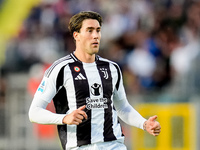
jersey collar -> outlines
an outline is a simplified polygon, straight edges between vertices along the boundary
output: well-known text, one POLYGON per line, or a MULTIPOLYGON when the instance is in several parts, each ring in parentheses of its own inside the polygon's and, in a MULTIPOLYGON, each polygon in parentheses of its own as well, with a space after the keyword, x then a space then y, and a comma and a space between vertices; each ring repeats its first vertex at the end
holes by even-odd
MULTIPOLYGON (((82 61, 80 61, 75 55, 73 51, 70 55, 71 55, 71 56, 74 60, 75 61, 81 62, 82 63, 82 61)), ((95 61, 98 61, 99 60, 99 56, 97 55, 95 55, 95 61)))

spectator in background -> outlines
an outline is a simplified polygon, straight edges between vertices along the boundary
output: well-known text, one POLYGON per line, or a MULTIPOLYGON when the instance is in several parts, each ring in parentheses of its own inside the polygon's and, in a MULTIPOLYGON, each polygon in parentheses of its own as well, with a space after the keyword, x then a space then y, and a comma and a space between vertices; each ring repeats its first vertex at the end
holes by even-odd
POLYGON ((147 89, 155 85, 154 85, 152 77, 154 70, 155 72, 156 63, 154 58, 152 54, 150 53, 146 43, 147 39, 148 36, 146 32, 142 31, 138 31, 136 35, 135 33, 135 38, 137 45, 136 43, 135 47, 130 53, 127 59, 127 66, 134 75, 136 75, 139 81, 142 88, 147 89))
POLYGON ((174 90, 178 95, 179 92, 181 96, 179 96, 182 101, 187 101, 191 96, 196 94, 199 93, 200 84, 199 79, 200 81, 199 74, 200 46, 200 2, 196 1, 198 2, 193 2, 188 4, 186 11, 185 21, 182 27, 177 35, 179 39, 179 46, 175 47, 172 51, 170 58, 171 59, 171 63, 170 64, 173 71, 173 81, 172 86, 174 90))
MULTIPOLYGON (((193 41, 198 41, 199 35, 199 21, 198 16, 199 2, 193 2, 184 0, 178 1, 173 1, 169 0, 165 1, 157 1, 151 2, 143 0, 128 0, 122 1, 118 0, 114 3, 110 0, 85 0, 87 1, 75 0, 71 1, 65 0, 59 0, 57 1, 44 1, 34 8, 28 18, 24 23, 19 36, 9 42, 6 62, 3 68, 9 71, 28 71, 33 64, 43 61, 41 50, 46 54, 50 53, 59 56, 57 57, 63 56, 71 52, 75 47, 68 31, 65 26, 69 21, 69 19, 73 14, 82 10, 94 10, 103 14, 105 20, 102 29, 101 53, 105 57, 117 60, 124 73, 128 73, 134 84, 141 88, 144 86, 138 76, 132 71, 127 69, 127 67, 125 63, 130 51, 134 53, 134 49, 138 47, 140 40, 135 40, 137 34, 141 31, 146 35, 143 44, 144 49, 146 49, 147 54, 154 59, 154 68, 152 73, 151 82, 146 90, 158 89, 166 86, 170 81, 171 66, 178 73, 182 65, 178 61, 184 54, 178 55, 179 50, 176 51, 175 46, 173 49, 169 47, 165 35, 169 32, 162 27, 164 20, 174 20, 177 27, 183 29, 179 32, 170 33, 172 37, 180 36, 180 42, 189 45, 195 45, 193 41), (184 13, 184 10, 187 10, 187 22, 182 23, 182 17, 184 13), (116 51, 116 55, 110 55, 112 51, 116 51), (113 34, 108 34, 111 29, 113 34), (14 62, 15 66, 9 65, 14 62), (115 22, 121 22, 118 24, 115 22)), ((135 85, 131 84, 129 87, 135 85)))
POLYGON ((182 46, 180 47, 174 48, 171 55, 171 65, 178 76, 183 76, 189 73, 192 66, 192 63, 197 57, 200 52, 200 7, 200 2, 194 2, 192 3, 191 3, 186 11, 186 21, 181 30, 179 36, 180 34, 180 41, 182 44, 182 46))

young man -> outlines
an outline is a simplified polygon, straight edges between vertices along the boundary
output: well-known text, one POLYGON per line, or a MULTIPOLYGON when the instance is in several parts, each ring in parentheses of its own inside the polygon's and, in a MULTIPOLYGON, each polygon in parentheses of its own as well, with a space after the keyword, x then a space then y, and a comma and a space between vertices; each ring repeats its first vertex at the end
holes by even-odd
POLYGON ((36 92, 29 111, 29 115, 30 121, 42 124, 58 124, 58 131, 62 146, 64 150, 88 149, 92 149, 96 150, 100 149, 111 150, 126 150, 126 146, 123 144, 124 140, 120 124, 118 120, 118 116, 125 122, 130 125, 143 129, 155 136, 159 135, 161 127, 159 123, 155 120, 157 116, 150 117, 147 121, 128 103, 124 89, 122 79, 122 75, 118 65, 113 62, 96 55, 98 53, 100 44, 102 19, 98 13, 90 11, 85 12, 80 12, 72 17, 69 24, 69 29, 72 34, 75 41, 76 47, 75 51, 65 57, 58 60, 46 71, 42 81, 36 92), (56 113, 52 113, 44 108, 53 100, 56 109, 56 113))

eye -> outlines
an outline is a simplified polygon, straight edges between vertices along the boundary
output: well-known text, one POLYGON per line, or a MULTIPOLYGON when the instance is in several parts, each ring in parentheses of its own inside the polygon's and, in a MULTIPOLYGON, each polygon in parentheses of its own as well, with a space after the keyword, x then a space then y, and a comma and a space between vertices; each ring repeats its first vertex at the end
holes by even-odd
POLYGON ((97 32, 100 32, 102 30, 98 29, 97 28, 97 32))

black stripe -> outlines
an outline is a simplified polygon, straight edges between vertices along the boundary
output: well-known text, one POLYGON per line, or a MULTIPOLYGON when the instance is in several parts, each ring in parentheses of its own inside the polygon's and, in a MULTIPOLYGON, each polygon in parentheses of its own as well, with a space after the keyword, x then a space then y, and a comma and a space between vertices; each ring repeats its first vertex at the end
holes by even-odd
POLYGON ((113 118, 112 109, 112 105, 111 107, 112 102, 111 97, 113 93, 112 80, 111 72, 110 70, 109 63, 104 61, 99 61, 101 60, 97 61, 97 67, 101 78, 103 90, 103 98, 107 98, 107 102, 108 108, 103 111, 105 111, 104 116, 105 120, 104 125, 104 131, 103 133, 104 137, 104 141, 109 141, 116 140, 116 138, 113 132, 113 121, 112 116, 113 118))
MULTIPOLYGON (((119 85, 121 80, 120 69, 118 65, 114 63, 113 64, 117 70, 118 78, 117 82, 115 86, 117 90, 119 89, 119 85)), ((120 124, 119 120, 118 119, 118 124, 120 124)), ((123 132, 122 132, 122 136, 124 136, 123 132)), ((114 110, 117 110, 115 108, 114 106, 114 110)), ((120 130, 122 131, 122 129, 120 130)))
POLYGON ((74 60, 74 61, 78 61, 77 57, 73 54, 75 53, 72 53, 70 54, 71 56, 74 60))
MULTIPOLYGON (((64 67, 66 66, 63 66, 59 72, 56 80, 56 87, 57 91, 58 91, 57 93, 54 97, 53 100, 56 111, 56 113, 61 114, 65 114, 69 109, 68 103, 66 90, 63 85, 64 81, 64 67), (61 87, 62 87, 59 91, 58 90, 61 87)), ((58 125, 57 127, 59 136, 63 149, 65 149, 65 146, 67 142, 67 130, 66 125, 58 125)))
POLYGON ((118 75, 118 79, 116 84, 116 88, 118 91, 120 82, 121 79, 119 66, 115 64, 112 64, 116 67, 118 75))
MULTIPOLYGON (((86 105, 86 98, 90 97, 89 86, 84 69, 82 63, 78 61, 77 61, 73 63, 69 63, 69 67, 70 67, 73 78, 75 91, 76 97, 77 108, 82 107, 80 106, 86 105), (82 74, 86 79, 75 80, 75 78, 80 74, 82 74), (79 70, 76 70, 77 69, 79 70)), ((91 144, 91 110, 87 110, 86 108, 85 112, 86 111, 88 118, 87 120, 83 120, 83 122, 77 126, 77 146, 83 146, 81 145, 91 144)))
POLYGON ((59 72, 57 77, 56 84, 56 90, 58 91, 61 85, 62 86, 63 85, 64 77, 64 69, 66 65, 62 67, 59 72))
POLYGON ((57 93, 54 97, 53 100, 55 107, 57 113, 61 114, 65 114, 69 109, 67 97, 67 93, 65 87, 63 86, 64 80, 64 70, 65 66, 63 66, 59 72, 56 80, 56 87, 57 93), (60 90, 58 89, 61 88, 60 90))
POLYGON ((57 128, 59 136, 63 150, 67 150, 66 149, 65 146, 66 148, 67 138, 67 129, 66 125, 57 125, 57 128))

